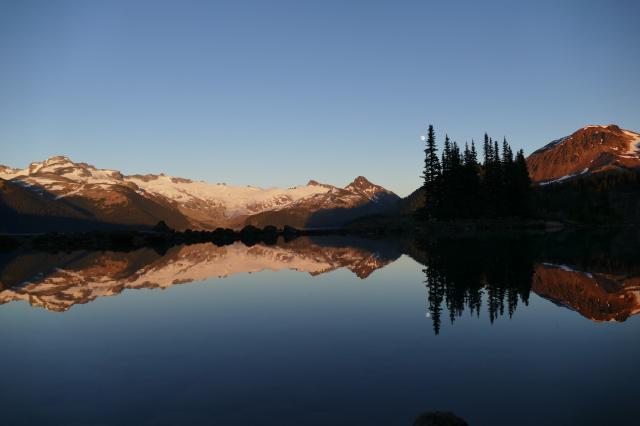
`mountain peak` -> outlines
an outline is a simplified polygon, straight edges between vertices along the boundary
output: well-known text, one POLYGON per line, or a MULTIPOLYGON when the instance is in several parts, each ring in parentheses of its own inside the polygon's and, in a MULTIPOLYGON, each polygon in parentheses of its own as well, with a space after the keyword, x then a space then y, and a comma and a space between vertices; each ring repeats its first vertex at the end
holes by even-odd
POLYGON ((37 162, 33 162, 28 165, 32 168, 39 168, 47 166, 62 164, 77 165, 69 157, 61 155, 56 155, 48 158, 42 161, 37 162))
POLYGON ((42 161, 30 163, 28 167, 24 170, 30 175, 36 173, 52 173, 57 174, 58 171, 73 168, 79 169, 80 168, 91 168, 93 167, 85 163, 77 163, 71 160, 69 157, 61 155, 56 155, 42 161))
POLYGON ((381 197, 386 197, 397 198, 397 195, 381 186, 375 184, 369 181, 365 176, 359 176, 354 179, 354 181, 347 185, 344 189, 350 192, 358 194, 367 198, 371 200, 377 199, 381 197))
POLYGON ((63 161, 68 162, 72 162, 69 157, 61 155, 55 155, 57 156, 53 156, 43 162, 46 163, 51 163, 63 161))
POLYGON ((578 129, 578 131, 582 130, 591 129, 605 129, 615 131, 619 131, 621 130, 619 126, 615 124, 601 125, 590 124, 590 125, 585 126, 580 129, 578 129))
POLYGON ((608 125, 588 125, 577 130, 570 135, 553 141, 531 154, 527 160, 530 174, 534 181, 545 183, 564 180, 589 173, 594 173, 615 168, 640 168, 640 133, 623 129, 613 123, 608 125))
POLYGON ((370 186, 374 185, 365 177, 363 176, 359 176, 355 178, 353 182, 348 185, 351 186, 363 186, 367 185, 370 186))
POLYGON ((387 191, 381 187, 370 182, 366 177, 362 176, 358 176, 349 184, 344 189, 357 192, 376 193, 374 192, 387 191))

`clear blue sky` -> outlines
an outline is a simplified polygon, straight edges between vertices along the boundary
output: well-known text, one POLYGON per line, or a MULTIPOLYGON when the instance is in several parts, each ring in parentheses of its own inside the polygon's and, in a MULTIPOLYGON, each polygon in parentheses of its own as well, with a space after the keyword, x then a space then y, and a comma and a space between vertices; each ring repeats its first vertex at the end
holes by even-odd
POLYGON ((485 131, 496 137, 505 136, 528 153, 547 142, 588 124, 614 123, 640 131, 640 1, 428 2, 376 1, 236 1, 0 1, 0 163, 16 167, 57 154, 126 173, 166 173, 189 178, 266 186, 292 186, 313 179, 342 186, 360 174, 405 196, 418 185, 423 153, 419 138, 428 123, 434 123, 439 138, 446 132, 458 142, 481 138, 485 131))

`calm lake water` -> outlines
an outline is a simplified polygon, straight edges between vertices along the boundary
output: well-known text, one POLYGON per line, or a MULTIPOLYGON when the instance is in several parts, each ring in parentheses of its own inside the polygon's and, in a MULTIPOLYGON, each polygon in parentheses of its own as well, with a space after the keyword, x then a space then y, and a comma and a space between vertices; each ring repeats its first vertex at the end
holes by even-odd
POLYGON ((0 389, 2 425, 411 425, 422 412, 433 410, 453 411, 472 425, 575 425, 634 424, 638 417, 640 367, 640 265, 637 232, 633 230, 611 235, 561 235, 522 239, 464 240, 424 244, 407 241, 340 238, 302 238, 286 243, 248 247, 240 243, 222 247, 206 244, 174 247, 162 254, 150 248, 130 252, 10 253, 0 254, 0 314, 3 368, 0 389))

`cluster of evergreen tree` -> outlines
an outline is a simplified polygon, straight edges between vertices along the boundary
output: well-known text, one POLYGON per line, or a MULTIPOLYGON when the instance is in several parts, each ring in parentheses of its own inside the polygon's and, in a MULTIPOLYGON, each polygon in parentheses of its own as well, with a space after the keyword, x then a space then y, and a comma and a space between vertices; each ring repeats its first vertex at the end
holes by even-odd
POLYGON ((465 144, 464 151, 446 135, 441 157, 439 157, 433 126, 430 125, 426 136, 424 178, 425 208, 421 213, 422 219, 442 219, 519 216, 526 215, 531 184, 523 151, 519 151, 515 154, 505 138, 501 145, 485 134, 483 150, 483 161, 479 162, 475 143, 465 144))

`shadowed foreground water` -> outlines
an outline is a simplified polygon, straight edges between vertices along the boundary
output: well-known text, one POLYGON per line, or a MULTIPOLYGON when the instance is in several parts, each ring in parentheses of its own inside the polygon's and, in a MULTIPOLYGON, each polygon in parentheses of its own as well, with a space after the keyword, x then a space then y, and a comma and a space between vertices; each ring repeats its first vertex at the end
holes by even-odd
POLYGON ((640 262, 636 261, 637 237, 632 231, 613 236, 558 236, 533 239, 472 240, 424 243, 329 237, 247 247, 239 243, 221 248, 208 243, 174 247, 161 254, 150 248, 131 252, 11 253, 1 254, 0 307, 3 371, 0 387, 2 424, 97 425, 410 425, 427 410, 452 411, 473 425, 554 424, 634 424, 637 416, 640 344, 640 262))

